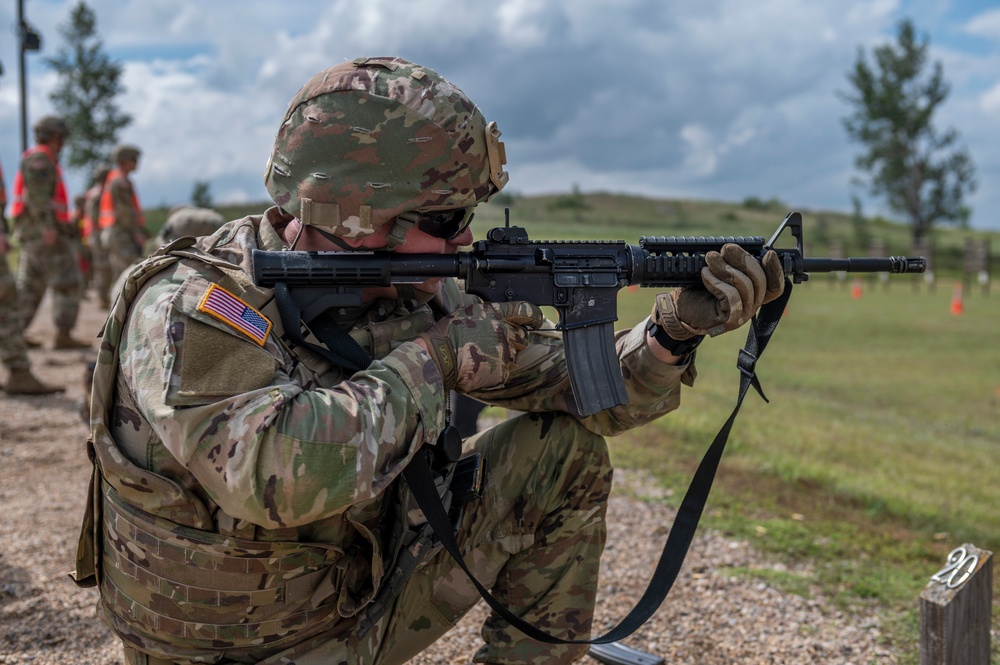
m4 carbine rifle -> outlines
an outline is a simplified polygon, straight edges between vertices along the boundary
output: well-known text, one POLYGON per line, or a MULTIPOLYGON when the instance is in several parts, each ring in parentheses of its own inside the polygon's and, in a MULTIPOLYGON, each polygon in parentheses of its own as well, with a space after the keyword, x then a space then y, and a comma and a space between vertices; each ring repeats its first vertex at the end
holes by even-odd
POLYGON ((725 243, 735 243, 759 260, 770 249, 776 250, 786 275, 796 283, 807 280, 811 272, 920 273, 927 267, 924 257, 852 258, 808 258, 804 256, 801 214, 791 212, 768 241, 761 237, 641 237, 638 246, 620 241, 531 241, 524 228, 509 225, 509 212, 506 226, 490 229, 485 240, 475 242, 471 250, 450 254, 411 254, 388 252, 317 252, 252 250, 254 281, 259 286, 287 285, 306 323, 328 308, 361 306, 361 289, 450 277, 464 280, 464 291, 491 302, 521 300, 555 308, 559 315, 569 376, 579 414, 586 416, 627 402, 627 395, 614 343, 614 324, 617 319, 617 292, 629 285, 660 288, 699 285, 707 251, 719 251, 725 243), (795 248, 781 249, 774 244, 787 229, 795 239, 795 248))

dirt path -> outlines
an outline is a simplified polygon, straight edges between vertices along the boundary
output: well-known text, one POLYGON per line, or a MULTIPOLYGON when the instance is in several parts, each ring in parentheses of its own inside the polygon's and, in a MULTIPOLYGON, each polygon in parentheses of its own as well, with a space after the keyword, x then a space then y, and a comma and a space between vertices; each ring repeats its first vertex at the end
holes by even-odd
MULTIPOLYGON (((66 575, 71 570, 89 474, 84 444, 87 432, 77 412, 85 363, 96 353, 41 350, 31 351, 35 372, 46 381, 67 385, 66 393, 51 397, 0 396, 0 664, 112 665, 121 662, 120 646, 105 626, 95 616, 96 591, 78 589, 66 575)), ((698 537, 675 589, 653 620, 626 643, 668 658, 667 662, 704 665, 829 663, 842 664, 894 663, 896 658, 878 644, 881 630, 873 617, 842 616, 817 596, 809 599, 787 594, 753 579, 730 574, 736 568, 775 567, 746 545, 705 531, 698 537)), ((611 504, 609 544, 605 555, 598 619, 604 631, 622 617, 644 588, 673 515, 656 498, 660 491, 638 474, 620 473, 615 481, 621 486, 611 504)), ((480 605, 432 649, 412 661, 413 665, 466 664, 478 643, 478 627, 486 613, 480 605)), ((86 301, 74 335, 92 340, 105 319, 92 300, 86 301)), ((52 332, 47 300, 28 333, 50 347, 52 332)))

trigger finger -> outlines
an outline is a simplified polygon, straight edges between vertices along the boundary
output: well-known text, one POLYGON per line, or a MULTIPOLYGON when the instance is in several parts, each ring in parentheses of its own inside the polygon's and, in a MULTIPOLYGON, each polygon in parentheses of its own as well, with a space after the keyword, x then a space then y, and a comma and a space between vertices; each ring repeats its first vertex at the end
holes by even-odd
POLYGON ((525 301, 515 301, 517 302, 501 303, 502 308, 503 318, 509 322, 516 325, 536 329, 541 327, 544 321, 544 314, 538 306, 532 303, 525 301))

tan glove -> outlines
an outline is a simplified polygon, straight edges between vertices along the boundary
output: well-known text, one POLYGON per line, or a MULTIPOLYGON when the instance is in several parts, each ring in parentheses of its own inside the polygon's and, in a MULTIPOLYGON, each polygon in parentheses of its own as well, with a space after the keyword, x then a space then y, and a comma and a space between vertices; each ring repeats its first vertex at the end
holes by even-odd
POLYGON ((425 343, 432 358, 440 371, 446 390, 456 390, 462 393, 502 385, 508 378, 518 352, 527 346, 528 328, 535 329, 542 325, 544 317, 539 307, 527 302, 503 302, 471 305, 457 310, 439 321, 420 337, 425 343))
POLYGON ((706 255, 706 267, 702 269, 703 286, 682 288, 657 295, 652 317, 673 339, 680 341, 703 335, 715 336, 739 327, 751 319, 761 305, 777 298, 784 290, 785 280, 780 260, 773 250, 767 252, 760 263, 738 245, 730 243, 723 245, 721 252, 710 251, 706 255))

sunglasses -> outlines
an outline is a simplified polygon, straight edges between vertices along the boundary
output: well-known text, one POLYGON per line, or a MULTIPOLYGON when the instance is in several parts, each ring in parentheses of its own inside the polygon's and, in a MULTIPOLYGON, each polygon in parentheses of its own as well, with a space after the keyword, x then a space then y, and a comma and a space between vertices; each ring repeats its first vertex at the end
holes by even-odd
POLYGON ((474 207, 450 210, 421 212, 415 225, 420 231, 434 237, 446 240, 451 240, 465 231, 470 225, 474 216, 474 207))

